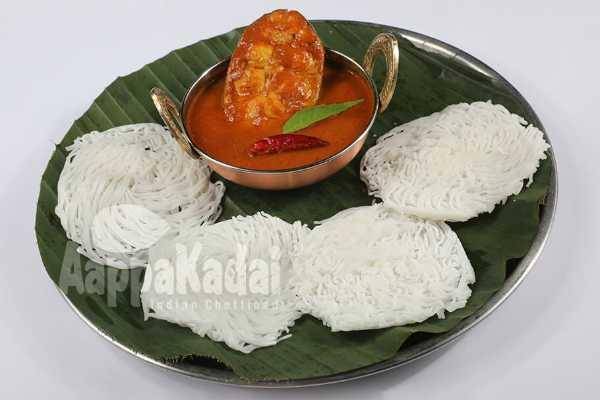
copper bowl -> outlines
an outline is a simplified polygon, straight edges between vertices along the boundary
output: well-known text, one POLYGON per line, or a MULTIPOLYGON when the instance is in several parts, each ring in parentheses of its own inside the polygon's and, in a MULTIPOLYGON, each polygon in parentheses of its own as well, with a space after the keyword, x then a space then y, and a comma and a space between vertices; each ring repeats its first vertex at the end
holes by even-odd
POLYGON ((359 74, 369 83, 375 99, 374 105, 368 126, 350 145, 329 157, 312 164, 284 170, 264 170, 241 168, 211 157, 191 141, 186 129, 187 113, 192 98, 225 74, 229 63, 229 59, 221 61, 203 73, 188 90, 180 107, 162 90, 156 87, 151 90, 151 97, 161 117, 183 150, 192 157, 205 159, 211 168, 225 179, 250 188, 273 190, 291 189, 309 185, 327 178, 347 165, 359 152, 377 115, 386 109, 393 95, 396 86, 399 56, 399 50, 396 38, 390 33, 384 33, 375 37, 365 54, 362 66, 346 55, 331 49, 326 49, 325 62, 341 64, 359 74), (372 77, 375 56, 380 53, 383 55, 386 65, 386 78, 379 94, 372 77))

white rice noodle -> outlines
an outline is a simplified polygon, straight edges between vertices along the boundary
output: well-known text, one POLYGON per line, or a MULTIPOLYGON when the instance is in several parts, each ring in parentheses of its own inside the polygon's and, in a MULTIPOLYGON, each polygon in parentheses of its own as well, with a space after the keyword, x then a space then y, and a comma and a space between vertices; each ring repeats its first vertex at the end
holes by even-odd
POLYGON ((259 347, 271 346, 288 337, 286 333, 300 315, 294 294, 286 289, 292 268, 290 254, 295 251, 299 241, 309 230, 299 222, 292 224, 264 213, 259 213, 253 216, 238 217, 205 227, 192 229, 179 237, 162 240, 151 249, 149 266, 146 271, 141 297, 145 318, 161 319, 189 328, 198 335, 223 342, 228 346, 243 353, 248 353, 259 347), (185 279, 181 275, 194 274, 194 279, 185 279), (175 271, 175 279, 167 278, 175 271))
POLYGON ((211 183, 209 179, 211 172, 205 162, 194 160, 185 154, 166 129, 157 124, 146 123, 121 126, 102 132, 95 131, 78 138, 67 148, 69 152, 58 182, 58 203, 55 211, 60 220, 68 238, 80 244, 78 251, 95 262, 119 268, 129 268, 146 266, 148 258, 148 248, 170 230, 177 232, 212 223, 217 219, 221 211, 220 202, 225 189, 222 182, 211 183))
POLYGON ((477 102, 470 104, 465 103, 448 106, 442 111, 410 122, 395 128, 377 140, 377 144, 367 151, 361 162, 361 178, 367 185, 370 193, 384 200, 385 204, 403 213, 429 219, 451 221, 465 221, 485 212, 491 212, 496 204, 505 202, 507 197, 521 192, 525 179, 530 184, 541 160, 546 158, 545 151, 550 147, 544 140, 542 132, 519 116, 511 113, 501 105, 495 105, 490 102, 477 102))
POLYGON ((341 212, 314 228, 302 242, 294 262, 294 277, 290 286, 299 297, 301 310, 320 319, 334 331, 345 331, 381 328, 419 322, 436 315, 443 319, 445 311, 452 311, 464 307, 472 292, 468 285, 475 282, 474 271, 456 234, 443 222, 434 222, 399 214, 379 204, 371 206, 352 208, 341 212))

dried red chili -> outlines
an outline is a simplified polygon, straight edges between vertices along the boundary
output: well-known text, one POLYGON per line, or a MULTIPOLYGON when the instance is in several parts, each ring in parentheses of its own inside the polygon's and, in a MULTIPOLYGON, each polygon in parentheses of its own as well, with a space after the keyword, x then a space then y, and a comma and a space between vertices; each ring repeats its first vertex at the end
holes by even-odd
POLYGON ((278 134, 261 139, 254 143, 249 150, 249 155, 253 156, 271 154, 282 152, 299 150, 320 147, 328 145, 328 142, 316 137, 299 134, 278 134))

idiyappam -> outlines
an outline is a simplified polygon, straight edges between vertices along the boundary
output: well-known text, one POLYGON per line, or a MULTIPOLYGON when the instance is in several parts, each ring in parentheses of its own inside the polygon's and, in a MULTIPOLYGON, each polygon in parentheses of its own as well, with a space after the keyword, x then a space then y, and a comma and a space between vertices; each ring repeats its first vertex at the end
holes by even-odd
POLYGON ((288 331, 300 314, 296 298, 287 286, 292 270, 291 255, 295 252, 299 241, 308 233, 308 228, 299 222, 291 224, 263 212, 252 216, 236 217, 209 226, 194 228, 175 238, 168 237, 152 247, 141 294, 142 305, 145 317, 165 320, 191 329, 194 333, 221 342, 238 351, 248 353, 260 347, 271 346, 288 337, 288 331))
POLYGON ((400 214, 378 204, 344 210, 314 228, 300 244, 299 250, 294 258, 294 276, 289 287, 299 296, 299 309, 320 319, 334 331, 347 331, 382 328, 420 322, 432 316, 443 318, 445 311, 452 311, 464 307, 471 294, 469 284, 475 282, 474 271, 456 234, 444 222, 434 222, 400 214))
POLYGON ((508 196, 519 193, 523 188, 525 179, 531 184, 534 175, 549 146, 544 139, 542 131, 526 122, 522 117, 511 113, 501 105, 495 105, 490 102, 476 102, 470 104, 462 103, 449 106, 440 112, 400 125, 378 139, 377 144, 367 151, 361 162, 361 178, 366 184, 370 193, 382 199, 387 206, 403 213, 433 220, 454 221, 465 221, 482 213, 492 211, 496 204, 505 202, 508 196))
POLYGON ((223 182, 213 183, 209 180, 211 172, 204 161, 195 160, 186 155, 164 127, 150 122, 116 127, 102 132, 94 131, 76 139, 73 144, 67 147, 68 155, 57 186, 58 201, 55 211, 60 220, 68 238, 80 244, 78 251, 95 262, 119 268, 129 268, 146 266, 148 257, 148 248, 169 231, 182 231, 214 222, 221 212, 220 202, 224 192, 223 182))

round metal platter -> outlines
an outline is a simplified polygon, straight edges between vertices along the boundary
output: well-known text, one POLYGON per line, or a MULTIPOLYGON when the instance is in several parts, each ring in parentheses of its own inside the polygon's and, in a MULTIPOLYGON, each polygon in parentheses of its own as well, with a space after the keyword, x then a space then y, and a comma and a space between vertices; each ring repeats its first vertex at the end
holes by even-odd
MULTIPOLYGON (((552 174, 546 199, 541 211, 539 229, 533 243, 528 252, 519 262, 507 278, 502 288, 482 307, 472 315, 462 321, 449 332, 432 336, 422 341, 402 347, 394 357, 385 361, 347 372, 323 377, 297 380, 249 382, 238 377, 232 371, 220 368, 212 368, 184 361, 175 363, 165 363, 134 351, 107 336, 83 315, 70 301, 57 285, 57 288, 73 309, 91 328, 118 347, 149 363, 206 381, 238 386, 272 388, 299 387, 315 386, 347 381, 369 376, 399 367, 425 356, 451 343, 499 307, 518 286, 533 266, 540 254, 547 240, 555 213, 557 198, 557 179, 556 160, 550 147, 549 154, 552 166, 552 174)), ((489 77, 510 90, 515 99, 535 117, 531 122, 545 132, 543 125, 531 107, 519 92, 497 72, 474 57, 451 45, 425 35, 389 26, 360 22, 352 22, 391 31, 413 43, 419 49, 460 63, 467 69, 474 70, 489 77)), ((546 132, 546 142, 552 143, 546 132)), ((333 22, 349 22, 347 21, 329 21, 333 22)))

